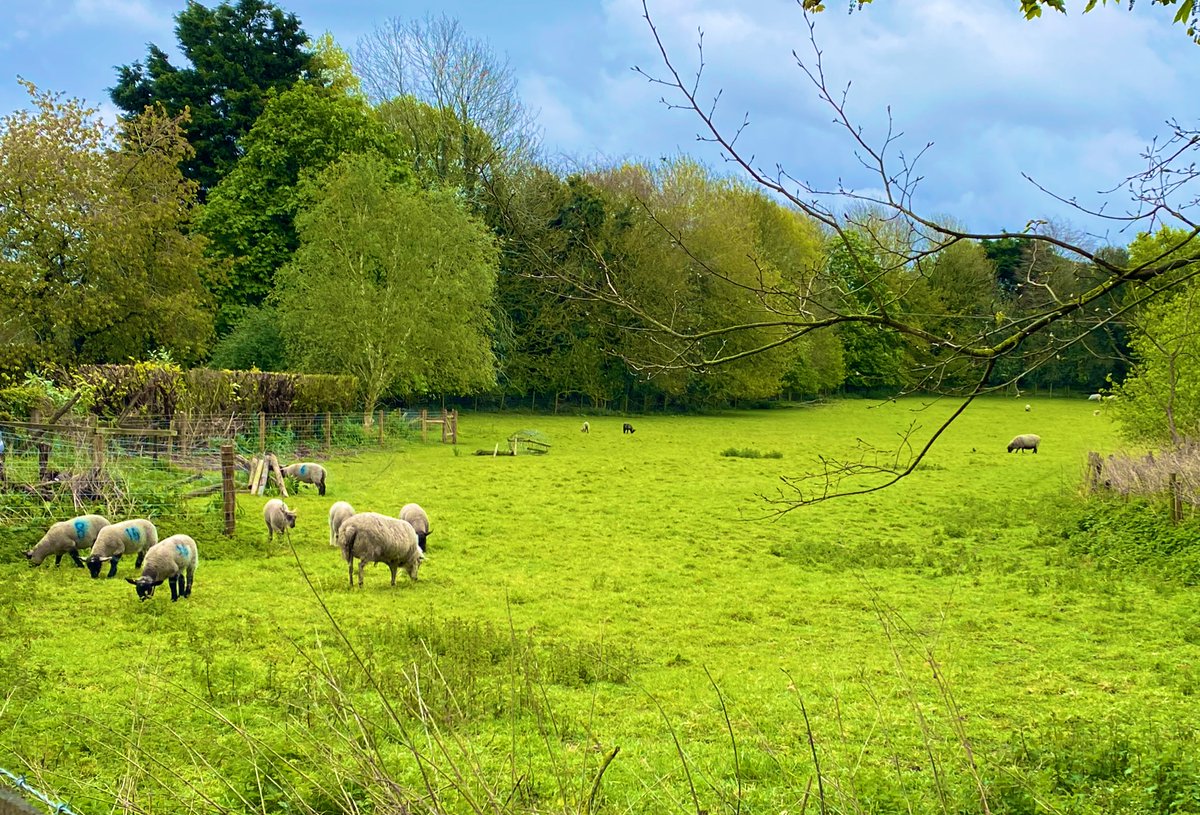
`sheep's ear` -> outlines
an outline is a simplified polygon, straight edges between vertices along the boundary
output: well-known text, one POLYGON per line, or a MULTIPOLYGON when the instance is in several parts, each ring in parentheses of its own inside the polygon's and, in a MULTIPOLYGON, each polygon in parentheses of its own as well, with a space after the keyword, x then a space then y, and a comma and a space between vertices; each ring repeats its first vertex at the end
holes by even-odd
POLYGON ((136 586, 138 582, 134 579, 126 576, 125 580, 129 583, 136 586))
POLYGON ((31 550, 23 552, 24 557, 31 560, 32 558, 33 552, 34 551, 31 550))

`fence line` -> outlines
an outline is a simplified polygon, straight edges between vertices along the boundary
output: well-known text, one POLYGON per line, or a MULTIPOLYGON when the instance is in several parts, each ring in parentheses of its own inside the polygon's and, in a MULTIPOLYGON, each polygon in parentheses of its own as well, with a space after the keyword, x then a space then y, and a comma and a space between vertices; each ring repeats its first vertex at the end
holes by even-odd
MULTIPOLYGON (((55 801, 45 794, 28 784, 23 775, 19 776, 0 766, 0 774, 8 778, 16 788, 33 796, 49 808, 51 812, 60 815, 78 815, 65 803, 55 801)), ((0 815, 9 812, 6 801, 0 797, 0 815)), ((21 800, 21 805, 27 808, 25 812, 37 814, 37 810, 21 800)))

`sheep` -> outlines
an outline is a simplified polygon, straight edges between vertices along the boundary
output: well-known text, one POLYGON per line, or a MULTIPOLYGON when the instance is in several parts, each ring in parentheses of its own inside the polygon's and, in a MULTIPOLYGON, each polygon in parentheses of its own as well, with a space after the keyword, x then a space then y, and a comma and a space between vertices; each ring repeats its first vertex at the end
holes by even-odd
POLYGON ((1030 404, 1026 404, 1024 408, 1025 412, 1030 412, 1031 410, 1031 406, 1030 404))
POLYGON ((109 525, 109 521, 101 515, 89 514, 53 524, 34 548, 23 553, 30 563, 30 567, 37 567, 51 554, 55 555, 55 565, 59 566, 64 555, 69 554, 77 567, 84 568, 85 564, 79 555, 78 549, 92 547, 101 530, 109 525))
POLYGON ((427 539, 431 533, 429 520, 427 515, 421 506, 415 503, 409 503, 402 507, 399 516, 402 520, 408 521, 412 526, 418 537, 418 544, 422 553, 427 552, 427 539))
POLYGON ((355 514, 355 510, 348 502, 342 501, 338 501, 333 504, 329 511, 330 541, 331 546, 337 545, 337 533, 342 523, 348 518, 355 514))
POLYGON ((97 536, 86 562, 87 567, 93 579, 98 578, 104 561, 110 564, 107 578, 113 578, 116 573, 119 560, 125 553, 137 553, 135 568, 141 568, 147 550, 158 543, 158 533, 153 523, 146 519, 131 519, 104 527, 97 536))
POLYGON ((633 425, 627 422, 623 424, 623 434, 631 434, 635 433, 635 428, 634 430, 633 425))
POLYGON ((354 558, 359 557, 358 578, 359 589, 363 588, 363 569, 368 562, 381 562, 387 564, 391 571, 391 585, 395 586, 397 570, 403 566, 413 581, 417 580, 418 570, 424 556, 420 549, 416 532, 408 521, 372 512, 357 513, 345 521, 339 529, 338 538, 343 557, 349 565, 350 589, 354 586, 354 558))
POLYGON ((271 499, 264 505, 263 516, 268 532, 268 543, 273 542, 274 533, 284 534, 290 536, 288 530, 295 527, 297 514, 289 509, 281 499, 271 499))
POLYGON ((1022 434, 1013 438, 1008 445, 1007 449, 1010 453, 1016 450, 1022 450, 1031 449, 1035 455, 1038 451, 1038 447, 1040 443, 1040 436, 1033 434, 1022 434))
POLYGON ((1097 409, 1093 411, 1093 415, 1096 416, 1097 416, 1101 415, 1101 411, 1097 409))
POLYGON ((145 601, 153 596, 155 588, 165 580, 169 581, 173 603, 181 597, 190 597, 195 571, 198 564, 198 551, 195 541, 187 535, 175 534, 161 541, 149 549, 145 556, 142 574, 136 579, 126 577, 126 581, 134 586, 140 600, 145 601))
POLYGON ((1103 397, 1101 393, 1094 393, 1088 396, 1088 401, 1101 401, 1103 397))
POLYGON ((590 432, 590 427, 589 422, 585 420, 582 425, 581 430, 582 433, 587 434, 590 432))
POLYGON ((299 481, 317 486, 319 495, 324 496, 326 491, 326 471, 321 465, 307 462, 295 463, 282 468, 283 475, 293 477, 299 481))

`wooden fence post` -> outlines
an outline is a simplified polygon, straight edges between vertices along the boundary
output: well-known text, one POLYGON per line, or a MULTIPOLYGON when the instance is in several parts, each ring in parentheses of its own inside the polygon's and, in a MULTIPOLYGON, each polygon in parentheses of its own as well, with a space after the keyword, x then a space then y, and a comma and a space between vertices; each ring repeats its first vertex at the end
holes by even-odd
POLYGON ((441 422, 441 441, 444 445, 447 441, 448 435, 448 424, 449 416, 446 410, 443 407, 442 411, 441 422))
POLYGON ((1182 498, 1179 479, 1177 473, 1171 472, 1169 478, 1169 482, 1171 501, 1171 514, 1173 523, 1177 525, 1181 522, 1183 514, 1182 498))
POLYGON ((224 443, 220 447, 221 457, 222 485, 224 520, 224 534, 228 537, 234 536, 236 521, 236 491, 234 479, 234 446, 230 443, 224 443))
POLYGON ((105 437, 93 427, 92 448, 93 468, 98 472, 103 471, 105 463, 105 437))
POLYGON ((427 409, 422 409, 420 413, 420 419, 422 438, 423 443, 427 442, 428 414, 427 409))
POLYGON ((326 454, 328 455, 331 449, 332 432, 331 427, 331 412, 325 412, 324 435, 324 445, 326 454))
POLYGON ((175 419, 173 415, 169 422, 168 429, 172 432, 167 438, 167 456, 168 462, 173 461, 174 453, 174 439, 176 431, 175 419))
POLYGON ((266 450, 265 446, 266 424, 265 413, 260 411, 259 414, 259 450, 260 456, 265 456, 266 450))
POLYGON ((378 413, 378 442, 380 446, 383 446, 385 441, 385 431, 384 424, 385 412, 382 408, 378 413))

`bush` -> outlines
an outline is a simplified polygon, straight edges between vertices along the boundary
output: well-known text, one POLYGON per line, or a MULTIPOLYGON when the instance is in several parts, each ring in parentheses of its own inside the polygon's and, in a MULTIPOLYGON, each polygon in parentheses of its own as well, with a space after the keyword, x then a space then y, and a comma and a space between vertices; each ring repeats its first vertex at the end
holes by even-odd
POLYGON ((1126 502, 1113 500, 1093 499, 1065 509, 1056 536, 1066 540, 1070 553, 1095 559, 1099 567, 1126 570, 1136 568, 1189 585, 1200 585, 1200 519, 1192 518, 1173 525, 1165 500, 1153 503, 1135 499, 1126 502))
POLYGON ((767 451, 765 453, 753 448, 737 448, 731 447, 722 451, 721 455, 725 457, 735 457, 755 459, 763 458, 772 459, 779 459, 783 457, 782 452, 776 451, 767 451))

